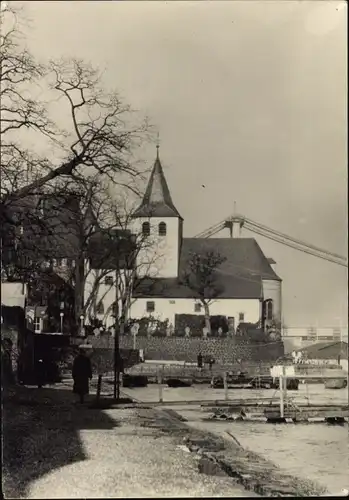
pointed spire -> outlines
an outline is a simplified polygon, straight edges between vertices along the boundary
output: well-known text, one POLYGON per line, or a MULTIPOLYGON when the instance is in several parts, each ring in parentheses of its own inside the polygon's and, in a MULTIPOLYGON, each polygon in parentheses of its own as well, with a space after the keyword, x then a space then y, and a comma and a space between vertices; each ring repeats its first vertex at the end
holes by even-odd
POLYGON ((138 208, 133 215, 135 217, 181 217, 174 205, 171 196, 164 174, 159 155, 159 138, 156 147, 156 158, 154 164, 148 183, 141 205, 138 208))

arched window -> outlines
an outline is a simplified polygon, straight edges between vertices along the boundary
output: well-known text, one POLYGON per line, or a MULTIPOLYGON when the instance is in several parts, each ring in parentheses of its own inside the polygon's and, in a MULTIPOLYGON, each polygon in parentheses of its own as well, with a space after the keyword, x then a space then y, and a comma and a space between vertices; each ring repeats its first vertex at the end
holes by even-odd
POLYGON ((96 313, 99 314, 104 314, 104 305, 102 299, 98 304, 96 309, 96 313))
POLYGON ((150 235, 150 223, 148 222, 144 222, 142 225, 142 234, 146 236, 150 235))
POLYGON ((160 222, 158 228, 158 234, 161 236, 166 236, 167 230, 166 223, 164 222, 160 222))
POLYGON ((273 304, 272 300, 268 300, 266 304, 266 319, 268 320, 272 320, 273 318, 273 304))

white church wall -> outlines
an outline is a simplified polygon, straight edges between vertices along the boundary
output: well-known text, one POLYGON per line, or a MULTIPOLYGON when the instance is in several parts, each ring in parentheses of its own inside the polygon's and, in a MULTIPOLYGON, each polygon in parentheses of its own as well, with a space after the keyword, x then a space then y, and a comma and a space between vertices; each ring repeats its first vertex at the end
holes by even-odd
MULTIPOLYGON (((175 325, 175 314, 189 314, 204 315, 203 307, 200 312, 195 311, 196 300, 189 298, 172 299, 164 298, 140 298, 134 300, 131 306, 130 317, 134 319, 139 319, 150 315, 147 311, 147 302, 154 302, 155 310, 150 314, 161 321, 168 319, 171 324, 175 325)), ((256 323, 260 320, 260 299, 218 299, 209 306, 211 316, 220 315, 235 318, 236 327, 240 321, 256 323), (241 319, 241 314, 243 314, 243 319, 241 319)))
POLYGON ((20 282, 1 282, 1 301, 2 305, 7 306, 18 306, 24 308, 25 304, 25 300, 27 292, 27 285, 20 282))
POLYGON ((132 227, 133 234, 140 234, 142 230, 142 225, 145 221, 150 223, 150 234, 146 241, 142 246, 138 254, 137 263, 137 269, 140 276, 145 275, 149 275, 154 277, 163 278, 177 277, 178 273, 179 249, 178 239, 180 227, 180 219, 175 217, 168 218, 153 217, 149 218, 137 218, 133 220, 132 227), (166 223, 166 235, 161 237, 158 233, 158 229, 161 222, 166 223))
MULTIPOLYGON (((116 295, 116 290, 115 286, 116 280, 116 271, 108 271, 91 269, 87 275, 85 282, 85 289, 84 298, 86 306, 85 316, 87 325, 89 323, 88 316, 95 317, 102 321, 107 328, 113 325, 115 321, 113 315, 113 310, 112 306, 115 301, 116 295), (102 301, 104 313, 96 314, 96 306, 102 301), (96 281, 100 282, 95 286, 96 281), (89 300, 92 296, 93 300, 89 300)), ((125 276, 121 272, 118 279, 125 283, 125 276)), ((119 300, 119 311, 121 311, 121 300, 119 300)), ((123 289, 121 284, 121 290, 123 289)))
POLYGON ((282 285, 281 281, 273 280, 262 280, 263 286, 263 294, 264 300, 272 299, 273 303, 273 315, 275 320, 281 322, 282 314, 282 285))

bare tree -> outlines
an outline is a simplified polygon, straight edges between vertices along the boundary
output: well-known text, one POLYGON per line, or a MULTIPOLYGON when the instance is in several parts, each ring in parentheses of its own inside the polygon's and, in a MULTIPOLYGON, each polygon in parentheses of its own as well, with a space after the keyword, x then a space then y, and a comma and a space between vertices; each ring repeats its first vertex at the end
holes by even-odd
POLYGON ((102 73, 83 61, 72 58, 40 64, 25 47, 25 38, 21 32, 21 23, 24 19, 22 11, 11 5, 1 11, 0 67, 1 117, 0 142, 1 152, 0 156, 2 180, 1 185, 0 212, 1 241, 2 257, 10 251, 16 262, 8 260, 6 268, 12 276, 19 275, 24 280, 36 273, 42 272, 43 265, 50 259, 49 244, 59 247, 61 241, 67 238, 67 230, 78 231, 79 243, 75 249, 74 264, 69 280, 75 291, 75 318, 84 313, 83 293, 85 276, 84 264, 86 251, 93 229, 84 227, 84 209, 91 201, 101 209, 107 205, 90 190, 98 175, 100 184, 118 185, 126 191, 138 194, 138 181, 143 177, 133 152, 148 136, 149 127, 146 120, 139 120, 138 114, 122 101, 116 91, 105 88, 102 73), (64 232, 56 217, 42 216, 38 207, 44 195, 74 194, 77 185, 80 190, 80 212, 73 212, 74 225, 70 222, 64 232), (26 147, 28 136, 33 144, 44 140, 49 156, 26 147), (54 112, 58 105, 63 115, 63 126, 56 123, 54 112), (30 226, 29 235, 24 234, 30 226))
POLYGON ((211 332, 209 305, 223 292, 223 288, 217 275, 217 271, 221 265, 225 262, 226 258, 222 256, 217 252, 211 251, 207 251, 202 254, 196 253, 192 253, 186 265, 184 272, 180 278, 182 283, 186 286, 193 292, 195 297, 200 300, 204 308, 205 318, 205 325, 209 333, 211 332))
MULTIPOLYGON (((109 315, 114 315, 119 330, 122 334, 129 317, 131 307, 135 299, 133 294, 145 281, 149 290, 155 282, 156 276, 154 268, 162 255, 158 249, 154 252, 155 242, 148 236, 133 230, 133 217, 134 207, 129 205, 126 197, 120 198, 112 206, 109 214, 108 227, 104 227, 104 234, 109 242, 113 241, 114 229, 118 229, 119 236, 115 240, 115 245, 111 244, 108 249, 104 249, 102 256, 95 266, 88 269, 88 273, 93 274, 92 279, 93 284, 88 294, 85 298, 85 313, 90 321, 98 315, 98 309, 106 296, 112 289, 115 293, 115 300, 103 312, 105 321, 109 315), (108 273, 112 279, 107 287, 102 281, 108 273), (102 283, 104 287, 101 295, 101 288, 102 283)), ((90 278, 86 275, 86 280, 90 278)))
POLYGON ((0 131, 1 145, 1 169, 2 173, 1 194, 2 203, 29 183, 31 174, 37 163, 40 163, 43 159, 35 155, 23 146, 23 136, 19 134, 25 131, 31 131, 54 138, 58 132, 48 116, 47 109, 47 103, 34 95, 40 92, 40 81, 45 77, 46 68, 35 60, 31 53, 26 49, 20 25, 23 14, 17 6, 7 6, 1 10, 0 17, 1 30, 0 47, 0 79, 1 123, 0 131))
POLYGON ((1 12, 2 31, 0 52, 1 121, 1 167, 3 178, 6 182, 2 183, 1 200, 1 212, 2 220, 10 219, 7 210, 8 205, 30 195, 55 188, 70 181, 78 181, 96 173, 110 181, 137 192, 137 178, 140 173, 132 154, 135 148, 147 137, 148 127, 146 120, 139 121, 137 115, 128 105, 124 104, 117 92, 105 89, 101 72, 80 60, 70 59, 40 65, 24 46, 24 41, 21 37, 18 14, 14 8, 7 8, 1 12), (22 138, 17 139, 19 131, 33 134, 47 139, 47 146, 55 148, 54 160, 24 148, 22 138), (64 114, 65 125, 63 129, 56 124, 49 113, 57 103, 64 114), (44 102, 40 95, 33 97, 35 84, 50 92, 49 102, 44 102))

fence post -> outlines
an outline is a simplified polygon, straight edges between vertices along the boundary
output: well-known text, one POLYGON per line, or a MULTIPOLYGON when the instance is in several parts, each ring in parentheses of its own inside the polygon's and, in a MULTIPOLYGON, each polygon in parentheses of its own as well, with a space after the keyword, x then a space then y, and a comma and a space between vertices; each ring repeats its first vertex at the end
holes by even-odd
POLYGON ((96 397, 97 403, 100 399, 101 392, 102 380, 102 375, 98 374, 97 386, 96 397))
POLYGON ((280 417, 283 418, 284 416, 284 407, 286 392, 287 382, 285 365, 283 365, 282 368, 282 373, 279 378, 279 382, 280 400, 280 417))
POLYGON ((224 371, 223 376, 224 390, 225 400, 228 400, 228 390, 227 377, 227 373, 228 372, 224 371))
POLYGON ((307 379, 305 380, 306 386, 306 394, 307 404, 309 407, 310 403, 308 385, 308 381, 307 379))
POLYGON ((159 397, 159 402, 162 403, 163 401, 163 393, 162 378, 162 374, 160 370, 159 370, 157 379, 158 379, 159 397))
POLYGON ((284 397, 283 388, 283 377, 284 376, 280 375, 279 379, 279 383, 280 401, 280 415, 282 419, 284 416, 284 402, 283 395, 284 397))

